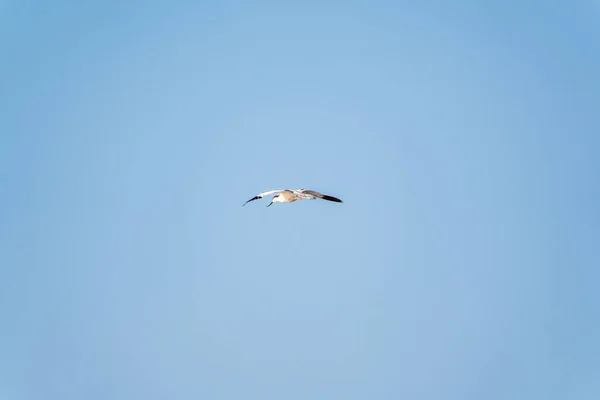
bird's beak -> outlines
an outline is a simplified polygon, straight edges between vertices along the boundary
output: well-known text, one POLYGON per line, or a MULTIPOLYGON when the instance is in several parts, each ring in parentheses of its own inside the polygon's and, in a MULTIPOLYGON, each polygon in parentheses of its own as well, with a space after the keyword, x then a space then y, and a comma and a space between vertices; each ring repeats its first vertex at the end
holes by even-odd
POLYGON ((266 207, 268 207, 273 204, 272 200, 266 207))

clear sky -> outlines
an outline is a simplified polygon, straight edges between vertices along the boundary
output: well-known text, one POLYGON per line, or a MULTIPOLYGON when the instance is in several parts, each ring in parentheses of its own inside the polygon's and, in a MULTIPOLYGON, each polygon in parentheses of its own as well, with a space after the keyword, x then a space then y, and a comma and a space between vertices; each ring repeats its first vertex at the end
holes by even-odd
POLYGON ((487 399, 562 399, 595 400, 600 398, 600 107, 600 7, 597 1, 388 1, 290 2, 270 1, 95 1, 1 1, 0 11, 0 398, 5 400, 126 399, 487 399), (267 199, 240 206, 260 191, 282 188, 309 188, 342 198, 344 204, 316 201, 268 205, 267 199))

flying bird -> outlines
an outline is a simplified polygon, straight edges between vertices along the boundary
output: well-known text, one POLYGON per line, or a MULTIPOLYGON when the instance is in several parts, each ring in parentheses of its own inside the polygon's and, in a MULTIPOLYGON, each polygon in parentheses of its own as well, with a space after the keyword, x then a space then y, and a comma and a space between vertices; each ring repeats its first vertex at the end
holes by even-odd
POLYGON ((299 200, 313 200, 318 198, 334 202, 342 203, 342 200, 332 196, 322 194, 315 191, 304 189, 286 189, 284 190, 276 190, 266 191, 259 194, 247 201, 242 205, 245 206, 249 202, 260 199, 271 194, 276 193, 267 207, 276 202, 287 203, 293 202, 299 200))

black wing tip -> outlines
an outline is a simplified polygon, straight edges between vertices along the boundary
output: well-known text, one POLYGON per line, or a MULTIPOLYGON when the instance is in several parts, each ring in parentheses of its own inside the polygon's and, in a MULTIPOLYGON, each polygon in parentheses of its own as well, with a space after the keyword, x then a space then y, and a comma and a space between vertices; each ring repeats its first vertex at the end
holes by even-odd
POLYGON ((323 199, 326 200, 334 202, 343 203, 343 201, 342 200, 332 196, 327 195, 323 195, 323 199))
POLYGON ((244 206, 248 203, 250 202, 261 198, 260 196, 256 196, 252 198, 244 203, 242 206, 244 206))

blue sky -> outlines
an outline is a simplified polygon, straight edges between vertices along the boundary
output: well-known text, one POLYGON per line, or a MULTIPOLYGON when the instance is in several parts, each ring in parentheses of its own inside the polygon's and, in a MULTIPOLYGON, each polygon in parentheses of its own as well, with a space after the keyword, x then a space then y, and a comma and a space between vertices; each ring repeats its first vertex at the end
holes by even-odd
POLYGON ((0 179, 2 190, 0 201, 0 399, 401 399, 597 399, 600 395, 599 193, 600 119, 600 8, 596 2, 401 2, 244 2, 24 2, 0 1, 0 179), (269 200, 240 205, 260 191, 283 187, 315 189, 344 199, 344 204, 315 201, 265 207, 269 200))

